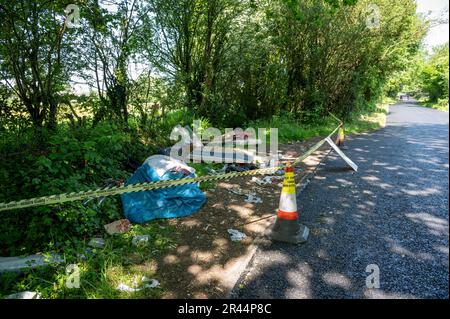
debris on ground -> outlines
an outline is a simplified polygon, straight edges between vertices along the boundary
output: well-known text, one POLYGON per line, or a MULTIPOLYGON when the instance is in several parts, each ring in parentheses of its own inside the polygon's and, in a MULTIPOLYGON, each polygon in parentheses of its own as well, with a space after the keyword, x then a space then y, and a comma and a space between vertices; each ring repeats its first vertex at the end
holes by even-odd
POLYGON ((121 233, 124 233, 129 231, 131 227, 131 224, 129 220, 127 219, 121 219, 108 224, 104 225, 104 227, 107 233, 110 235, 121 233))
POLYGON ((259 185, 263 185, 272 184, 272 178, 273 180, 274 176, 265 176, 264 178, 254 177, 252 177, 251 181, 254 182, 259 185))
POLYGON ((140 283, 138 283, 138 278, 136 275, 133 280, 133 287, 131 287, 123 283, 119 283, 117 290, 121 291, 130 292, 137 292, 145 289, 149 289, 158 287, 160 284, 158 280, 154 279, 150 279, 144 276, 143 275, 140 279, 140 283))
POLYGON ((103 238, 97 237, 98 238, 93 238, 89 241, 88 246, 90 246, 94 248, 103 248, 105 246, 105 242, 103 238))
POLYGON ((148 244, 150 237, 149 235, 137 235, 132 238, 132 244, 135 246, 144 246, 148 244))
POLYGON ((242 172, 255 169, 257 168, 257 166, 253 164, 237 165, 239 164, 233 164, 229 165, 226 165, 225 171, 226 173, 235 172, 242 172))
POLYGON ((229 192, 240 196, 246 196, 246 198, 244 201, 248 203, 261 203, 263 202, 261 198, 262 197, 257 196, 255 191, 247 190, 243 190, 242 188, 238 187, 235 187, 228 189, 229 192))
POLYGON ((246 199, 244 201, 248 203, 261 203, 263 202, 262 199, 254 194, 248 194, 246 199))
POLYGON ((11 294, 5 297, 5 299, 41 299, 41 294, 37 293, 39 292, 28 291, 24 291, 22 292, 11 294))
POLYGON ((247 196, 252 194, 255 195, 257 194, 249 190, 245 190, 239 187, 234 187, 229 189, 228 190, 228 191, 234 194, 241 196, 247 196))
POLYGON ((238 241, 242 241, 246 236, 245 234, 235 229, 228 229, 228 233, 232 236, 231 237, 230 239, 235 242, 238 241))
POLYGON ((211 168, 206 168, 207 172, 211 175, 216 175, 220 173, 218 171, 211 168))
POLYGON ((0 272, 19 271, 31 268, 36 268, 50 265, 51 264, 55 264, 62 263, 64 260, 58 255, 53 253, 48 256, 39 253, 32 255, 27 256, 9 257, 0 257, 0 272))

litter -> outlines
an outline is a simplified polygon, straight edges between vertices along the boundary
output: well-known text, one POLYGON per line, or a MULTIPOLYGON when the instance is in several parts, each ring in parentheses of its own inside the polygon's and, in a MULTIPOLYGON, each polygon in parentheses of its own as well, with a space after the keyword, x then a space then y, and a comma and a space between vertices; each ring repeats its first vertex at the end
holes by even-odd
POLYGON ((108 234, 111 235, 119 233, 124 233, 130 230, 131 224, 129 220, 127 219, 120 219, 104 226, 105 229, 108 234))
POLYGON ((210 168, 206 168, 206 169, 210 175, 215 175, 219 174, 219 172, 215 170, 210 168))
POLYGON ((226 173, 233 172, 241 172, 250 170, 255 169, 258 167, 252 164, 244 165, 238 165, 232 164, 226 166, 225 171, 226 173))
POLYGON ((52 253, 49 255, 44 255, 39 253, 32 255, 27 256, 9 257, 0 257, 0 273, 4 272, 15 271, 21 271, 26 269, 42 267, 47 266, 53 264, 58 264, 64 261, 58 254, 52 253))
POLYGON ((22 292, 11 294, 5 297, 5 299, 41 299, 41 294, 40 294, 37 292, 28 291, 24 291, 22 292))
POLYGON ((259 185, 263 185, 272 184, 272 178, 275 178, 271 176, 265 176, 264 178, 254 177, 252 177, 251 181, 257 183, 259 185))
POLYGON ((89 241, 88 245, 94 248, 101 248, 105 246, 105 242, 104 239, 100 238, 93 238, 89 241))
MULTIPOLYGON (((200 189, 197 182, 196 184, 189 184, 172 187, 132 193, 127 193, 121 195, 125 216, 133 223, 142 223, 159 218, 173 218, 191 215, 200 209, 206 200, 206 196, 200 189)), ((125 185, 137 184, 138 183, 177 179, 187 177, 195 177, 195 170, 179 160, 163 155, 155 155, 149 157, 126 182, 125 185)))
POLYGON ((228 232, 231 236, 231 240, 234 241, 242 241, 246 236, 245 234, 237 230, 233 229, 228 229, 228 232))
POLYGON ((234 187, 227 190, 232 193, 237 195, 244 196, 252 195, 256 196, 256 193, 253 191, 249 190, 245 190, 239 187, 234 187))
POLYGON ((248 194, 246 199, 244 201, 248 203, 261 203, 263 202, 261 198, 257 196, 256 196, 253 194, 248 194))
MULTIPOLYGON (((160 284, 158 280, 154 279, 150 279, 145 276, 141 277, 140 284, 146 283, 141 287, 139 288, 134 288, 127 285, 123 283, 120 283, 117 288, 117 290, 121 291, 130 292, 137 292, 145 289, 149 289, 158 287, 160 284)), ((138 287, 137 279, 136 275, 133 280, 133 285, 134 287, 138 287)))
POLYGON ((134 236, 132 239, 132 244, 135 246, 143 246, 147 245, 150 237, 149 235, 137 235, 139 236, 134 236))

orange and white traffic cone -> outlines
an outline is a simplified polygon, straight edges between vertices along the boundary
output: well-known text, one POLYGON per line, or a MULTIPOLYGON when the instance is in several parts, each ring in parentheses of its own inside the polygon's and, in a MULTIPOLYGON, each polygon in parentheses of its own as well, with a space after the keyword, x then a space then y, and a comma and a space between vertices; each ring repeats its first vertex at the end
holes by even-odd
POLYGON ((289 164, 286 165, 284 179, 277 216, 277 219, 270 233, 270 236, 273 240, 296 244, 305 242, 309 234, 309 229, 305 226, 298 223, 298 218, 296 198, 295 179, 293 167, 289 164))
POLYGON ((344 146, 345 136, 345 130, 343 125, 342 124, 339 128, 338 132, 338 136, 335 144, 340 147, 342 147, 344 146))

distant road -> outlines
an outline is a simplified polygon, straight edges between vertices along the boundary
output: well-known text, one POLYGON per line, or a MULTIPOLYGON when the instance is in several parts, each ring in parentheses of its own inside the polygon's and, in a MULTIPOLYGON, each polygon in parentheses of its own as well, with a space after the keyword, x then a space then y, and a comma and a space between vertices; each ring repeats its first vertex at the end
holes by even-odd
POLYGON ((250 275, 234 293, 235 298, 449 298, 449 219, 448 215, 449 167, 449 113, 405 103, 392 106, 386 128, 371 133, 348 138, 346 154, 360 166, 357 174, 349 171, 342 160, 332 153, 319 169, 315 177, 298 197, 300 221, 310 227, 311 233, 308 242, 300 246, 276 243, 260 248, 248 270, 250 275), (369 264, 370 269, 379 268, 380 289, 370 289, 366 287, 366 268, 369 264))

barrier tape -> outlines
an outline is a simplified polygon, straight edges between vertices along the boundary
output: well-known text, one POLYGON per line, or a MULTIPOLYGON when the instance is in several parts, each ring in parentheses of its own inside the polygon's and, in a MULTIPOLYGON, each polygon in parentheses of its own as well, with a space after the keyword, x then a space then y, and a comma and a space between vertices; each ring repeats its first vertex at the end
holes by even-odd
MULTIPOLYGON (((0 203, 0 212, 2 211, 42 206, 82 200, 88 198, 93 198, 110 196, 141 191, 152 190, 203 182, 229 179, 242 176, 274 174, 277 170, 284 169, 284 166, 266 168, 250 170, 242 172, 223 173, 214 175, 207 175, 199 177, 189 178, 183 178, 170 180, 133 184, 129 185, 115 186, 106 188, 77 192, 65 193, 57 195, 46 196, 5 203, 0 203)), ((293 162, 293 166, 299 163, 308 157, 325 143, 327 138, 331 136, 339 129, 340 125, 335 129, 325 138, 313 145, 306 153, 299 157, 293 162)))

